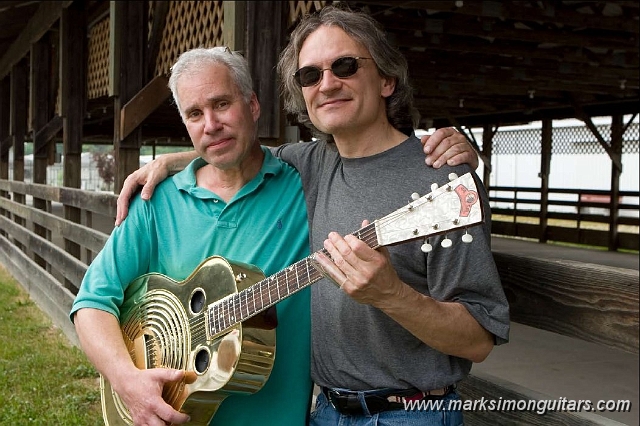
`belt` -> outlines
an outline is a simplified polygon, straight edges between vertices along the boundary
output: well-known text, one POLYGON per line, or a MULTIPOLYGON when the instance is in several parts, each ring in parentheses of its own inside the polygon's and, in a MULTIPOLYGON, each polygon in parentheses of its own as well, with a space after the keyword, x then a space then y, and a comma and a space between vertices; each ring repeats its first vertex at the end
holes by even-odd
POLYGON ((451 385, 443 388, 427 391, 420 391, 416 389, 398 390, 382 390, 364 391, 360 392, 340 389, 321 388, 322 392, 327 398, 334 409, 342 414, 353 415, 360 415, 367 414, 364 405, 370 414, 391 410, 405 409, 405 403, 409 401, 428 399, 436 399, 441 398, 449 394, 455 390, 455 386, 451 385), (359 397, 359 393, 363 395, 363 404, 359 397))

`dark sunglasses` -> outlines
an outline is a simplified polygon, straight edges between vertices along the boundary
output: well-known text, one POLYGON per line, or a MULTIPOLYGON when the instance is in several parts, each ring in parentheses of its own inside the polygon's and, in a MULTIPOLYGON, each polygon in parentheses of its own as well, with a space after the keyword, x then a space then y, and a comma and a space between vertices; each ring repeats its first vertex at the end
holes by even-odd
POLYGON ((342 57, 337 59, 332 63, 330 68, 322 69, 316 66, 306 66, 299 69, 294 73, 294 79, 300 86, 305 87, 313 86, 320 82, 324 71, 330 69, 335 76, 339 78, 346 78, 355 74, 359 68, 359 64, 358 60, 363 59, 371 59, 373 58, 359 57, 342 57))

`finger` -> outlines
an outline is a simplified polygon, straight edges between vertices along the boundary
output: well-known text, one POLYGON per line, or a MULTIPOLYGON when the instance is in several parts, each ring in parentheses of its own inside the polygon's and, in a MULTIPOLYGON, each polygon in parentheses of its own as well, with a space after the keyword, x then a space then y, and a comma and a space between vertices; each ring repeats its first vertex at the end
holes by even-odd
MULTIPOLYGON (((165 402, 165 403, 156 408, 156 413, 160 419, 168 424, 181 424, 189 421, 189 415, 177 411, 175 407, 165 402)), ((162 383, 163 381, 165 387, 170 384, 174 384, 187 379, 188 373, 183 370, 158 368, 150 370, 162 383)))
POLYGON ((130 180, 131 175, 126 178, 122 188, 117 199, 117 210, 116 217, 115 226, 119 226, 128 214, 128 208, 130 199, 132 198, 138 188, 138 185, 133 178, 130 180))
POLYGON ((149 200, 153 194, 154 191, 157 183, 157 180, 152 177, 156 175, 150 175, 150 177, 144 185, 142 189, 141 194, 142 199, 147 200, 149 200))
POLYGON ((423 146, 423 152, 424 150, 425 154, 429 154, 432 148, 431 144, 426 143, 430 140, 431 135, 423 135, 422 137, 421 135, 420 141, 423 146))
POLYGON ((474 151, 464 136, 453 129, 447 129, 440 134, 444 139, 439 140, 437 146, 435 146, 431 153, 425 160, 426 164, 438 168, 447 163, 450 158, 464 151, 474 151))
POLYGON ((446 160, 446 163, 451 166, 455 166, 463 164, 469 164, 473 169, 477 168, 477 164, 475 168, 473 166, 474 161, 477 159, 476 155, 468 151, 464 151, 460 153, 452 156, 446 160))
POLYGON ((439 168, 445 164, 449 164, 448 161, 455 156, 463 152, 462 148, 457 144, 449 145, 451 144, 447 142, 443 142, 438 148, 437 152, 432 153, 432 155, 428 156, 426 160, 428 165, 430 165, 435 168, 439 168))
POLYGON ((318 252, 313 255, 314 261, 318 263, 320 267, 320 272, 326 277, 333 281, 337 286, 342 287, 347 280, 346 276, 331 259, 322 253, 318 252))
POLYGON ((456 130, 452 128, 442 128, 437 130, 425 141, 423 150, 427 156, 427 164, 432 165, 433 161, 449 149, 453 141, 449 138, 458 134, 456 130))

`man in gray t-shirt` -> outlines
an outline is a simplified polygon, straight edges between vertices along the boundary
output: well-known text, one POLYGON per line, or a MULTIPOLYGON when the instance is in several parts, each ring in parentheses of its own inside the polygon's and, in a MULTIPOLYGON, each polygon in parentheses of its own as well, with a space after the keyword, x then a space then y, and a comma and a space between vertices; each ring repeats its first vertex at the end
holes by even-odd
POLYGON ((407 75, 407 63, 401 53, 390 45, 374 20, 367 15, 329 6, 299 22, 280 58, 278 69, 284 89, 285 107, 315 132, 318 141, 281 147, 277 154, 301 172, 309 214, 312 250, 326 250, 316 256, 318 267, 330 278, 312 286, 312 380, 323 389, 311 418, 311 425, 368 424, 373 416, 390 424, 434 424, 461 425, 463 417, 459 410, 443 415, 436 410, 410 411, 402 404, 415 399, 440 399, 446 402, 458 399, 454 385, 467 376, 473 362, 483 362, 495 345, 507 342, 509 331, 508 305, 490 249, 490 213, 483 185, 476 190, 484 210, 485 222, 480 226, 429 239, 433 251, 423 252, 419 241, 376 250, 356 236, 348 234, 360 228, 362 220, 375 220, 406 204, 413 193, 434 183, 443 185, 452 171, 460 175, 470 171, 466 166, 432 169, 419 159, 420 143, 410 130, 415 127, 411 93, 407 75), (465 231, 474 239, 472 245, 460 242, 465 231), (451 239, 451 248, 440 248, 441 241, 451 239))

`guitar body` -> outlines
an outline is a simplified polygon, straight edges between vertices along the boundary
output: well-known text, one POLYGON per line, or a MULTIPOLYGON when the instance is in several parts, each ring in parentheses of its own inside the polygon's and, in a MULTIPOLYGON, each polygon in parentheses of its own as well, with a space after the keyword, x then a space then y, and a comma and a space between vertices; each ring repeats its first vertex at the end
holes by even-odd
MULTIPOLYGON (((234 394, 252 394, 261 389, 270 375, 275 359, 275 308, 271 308, 260 317, 236 324, 217 335, 211 336, 207 331, 210 320, 206 314, 208 305, 244 289, 265 278, 263 273, 254 266, 230 262, 220 256, 212 256, 201 263, 186 280, 178 282, 157 272, 143 275, 131 283, 126 292, 120 320, 123 336, 132 358, 138 369, 169 368, 186 370, 185 380, 164 386, 163 399, 177 410, 190 414, 192 425, 208 425, 220 405, 227 396, 234 394)), ((131 416, 118 395, 113 390, 108 381, 101 376, 101 391, 103 415, 106 425, 133 425, 131 416)))

